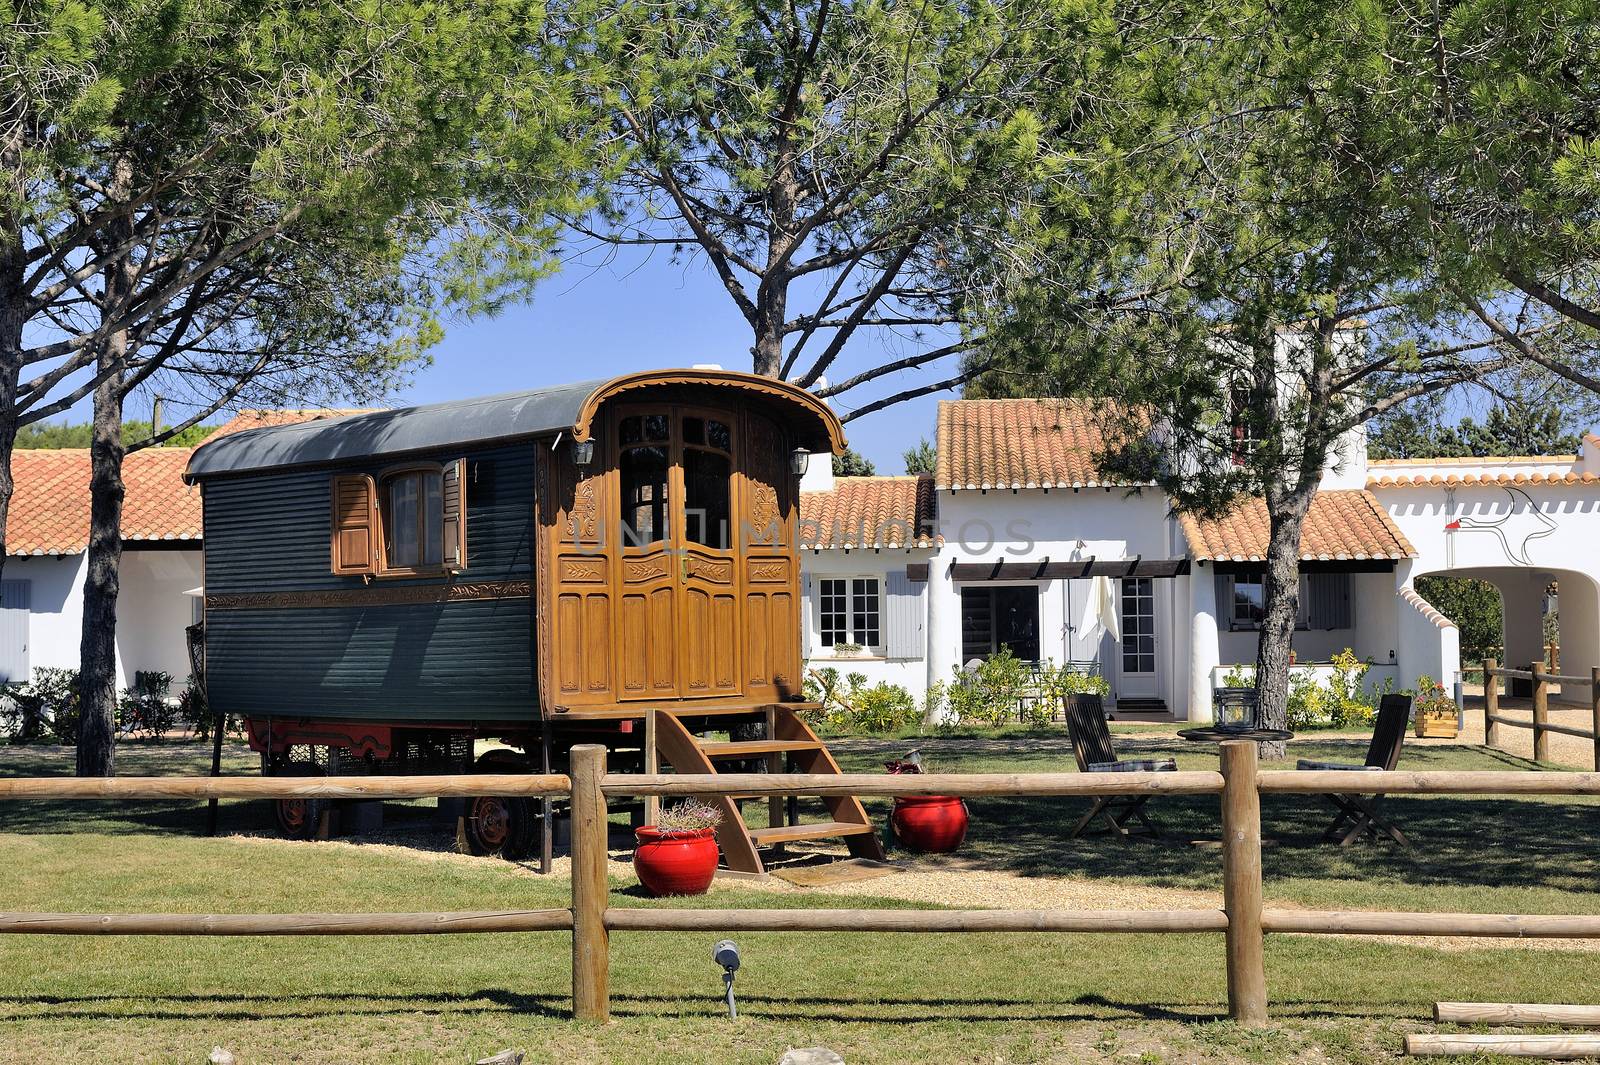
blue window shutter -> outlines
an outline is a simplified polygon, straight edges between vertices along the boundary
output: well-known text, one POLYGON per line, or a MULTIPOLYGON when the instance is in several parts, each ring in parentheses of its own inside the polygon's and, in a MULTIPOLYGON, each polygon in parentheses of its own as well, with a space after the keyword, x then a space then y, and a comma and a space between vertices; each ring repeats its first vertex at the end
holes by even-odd
POLYGON ((911 581, 903 569, 887 573, 887 610, 886 657, 893 659, 914 659, 923 657, 925 647, 922 590, 926 585, 911 581))
POLYGON ((1216 606, 1216 620, 1219 631, 1228 631, 1232 628, 1234 615, 1233 608, 1233 578, 1231 574, 1214 573, 1216 606))
POLYGON ((31 679, 29 647, 29 633, 31 582, 27 580, 6 580, 0 583, 0 682, 13 683, 25 683, 31 679))
POLYGON ((1313 573, 1309 575, 1308 584, 1310 605, 1309 626, 1314 629, 1347 629, 1351 627, 1350 578, 1349 573, 1313 573))
POLYGON ((815 603, 814 580, 810 573, 801 573, 801 612, 802 658, 810 658, 812 654, 812 629, 818 622, 817 608, 815 603))

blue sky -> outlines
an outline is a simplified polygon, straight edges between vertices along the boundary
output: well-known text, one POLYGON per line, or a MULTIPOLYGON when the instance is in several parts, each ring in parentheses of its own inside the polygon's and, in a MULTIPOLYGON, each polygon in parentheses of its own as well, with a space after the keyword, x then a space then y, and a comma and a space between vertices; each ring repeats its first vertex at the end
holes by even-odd
MULTIPOLYGON (((413 384, 395 397, 396 405, 432 402, 511 391, 641 369, 709 363, 740 370, 750 369, 751 331, 717 281, 699 260, 676 266, 661 254, 590 268, 572 266, 541 284, 530 304, 509 308, 497 318, 448 322, 446 339, 433 350, 434 365, 416 375, 413 384)), ((903 473, 902 453, 924 436, 933 438, 937 396, 927 396, 861 417, 845 426, 851 445, 874 462, 880 475, 903 473)), ((867 386, 863 398, 841 397, 834 406, 843 415, 855 404, 953 375, 943 361, 930 369, 909 371, 867 386)), ((875 347, 860 343, 835 365, 849 374, 868 367, 875 347)))

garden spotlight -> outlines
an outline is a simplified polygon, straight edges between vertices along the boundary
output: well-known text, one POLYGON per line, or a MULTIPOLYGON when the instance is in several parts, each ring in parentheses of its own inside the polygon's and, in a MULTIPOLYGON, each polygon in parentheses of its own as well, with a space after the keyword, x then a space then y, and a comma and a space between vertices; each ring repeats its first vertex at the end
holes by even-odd
POLYGON ((736 971, 740 965, 740 956, 738 946, 731 940, 722 940, 715 944, 711 958, 724 969, 725 998, 730 1018, 737 1019, 737 1012, 733 987, 736 971))

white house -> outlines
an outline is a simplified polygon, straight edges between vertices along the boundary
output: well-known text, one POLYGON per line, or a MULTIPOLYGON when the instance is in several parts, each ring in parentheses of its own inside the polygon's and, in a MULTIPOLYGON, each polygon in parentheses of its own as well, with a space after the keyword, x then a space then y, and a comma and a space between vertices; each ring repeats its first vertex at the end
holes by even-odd
MULTIPOLYGON (((13 453, 14 494, 7 528, 5 566, 0 585, 0 683, 24 682, 38 667, 79 668, 84 582, 86 578, 90 496, 90 453, 80 449, 20 449, 13 453)), ((117 642, 118 686, 130 687, 139 671, 161 671, 174 677, 174 694, 190 676, 186 627, 201 619, 202 543, 200 490, 182 481, 192 448, 149 448, 128 454, 124 463, 123 559, 120 571, 117 642)), ((355 411, 305 410, 244 411, 217 429, 208 440, 251 428, 337 416, 355 411)))
MULTIPOLYGON (((13 455, 14 493, 7 530, 7 556, 0 588, 0 681, 21 682, 39 667, 79 668, 84 585, 87 567, 90 461, 88 449, 17 450, 13 455)), ((124 468, 125 494, 117 640, 118 684, 129 687, 140 670, 171 673, 176 690, 190 674, 185 628, 198 619, 199 597, 190 594, 201 582, 201 510, 198 490, 184 485, 181 478, 191 450, 185 448, 154 448, 128 454, 124 468)))
MULTIPOLYGON (((825 462, 814 462, 801 491, 809 667, 836 664, 922 692, 931 681, 951 679, 959 665, 1007 646, 1023 659, 1094 663, 1123 709, 1165 710, 1192 721, 1210 718, 1213 692, 1233 665, 1253 663, 1262 604, 1261 572, 1269 533, 1264 504, 1246 504, 1217 522, 1175 515, 1165 494, 1150 484, 1105 483, 1093 460, 1102 443, 1092 400, 1004 400, 944 401, 938 412, 936 473, 930 478, 831 478, 825 462), (1106 592, 1114 619, 1097 616, 1089 601, 1106 592), (833 646, 862 644, 840 664, 833 646)), ((1298 664, 1314 668, 1347 647, 1373 664, 1368 683, 1412 684, 1422 673, 1453 683, 1460 668, 1456 627, 1415 594, 1415 576, 1463 566, 1466 554, 1446 555, 1443 513, 1468 501, 1385 484, 1416 473, 1375 463, 1370 481, 1362 432, 1343 441, 1309 513, 1302 542, 1302 611, 1294 643, 1298 664)), ((1569 572, 1546 560, 1498 570, 1473 556, 1472 571, 1508 588, 1508 632, 1532 606, 1517 597, 1569 572)), ((1582 480, 1562 483, 1570 499, 1522 505, 1534 525, 1551 506, 1576 514, 1585 483, 1590 501, 1581 507, 1591 537, 1600 535, 1600 490, 1582 480)), ((1593 579, 1585 578, 1592 602, 1561 623, 1592 648, 1562 662, 1586 662, 1600 651, 1593 579)), ((1498 486, 1499 497, 1472 502, 1490 521, 1512 503, 1498 486)), ((1483 460, 1483 464, 1542 461, 1548 474, 1570 469, 1575 459, 1483 460)), ((1433 478, 1439 467, 1423 462, 1416 470, 1433 478)), ((1554 552, 1554 536, 1535 541, 1554 552)))

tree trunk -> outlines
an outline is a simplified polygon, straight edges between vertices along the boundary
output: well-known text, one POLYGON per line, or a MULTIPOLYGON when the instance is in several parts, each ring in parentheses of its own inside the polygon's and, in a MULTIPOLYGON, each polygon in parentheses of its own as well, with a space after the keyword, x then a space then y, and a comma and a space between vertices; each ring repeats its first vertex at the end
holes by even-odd
POLYGON ((18 427, 16 404, 20 378, 24 329, 27 321, 26 301, 24 292, 25 264, 23 243, 15 214, 0 211, 0 574, 3 574, 9 505, 13 495, 12 456, 18 427))
MULTIPOLYGON (((84 591, 79 686, 81 716, 76 771, 78 776, 114 776, 115 767, 115 715, 117 703, 116 631, 122 545, 120 526, 124 495, 122 409, 126 377, 127 333, 121 330, 108 336, 97 352, 97 371, 104 376, 94 393, 91 449, 90 522, 84 591)), ((105 273, 105 313, 119 309, 133 289, 134 264, 125 258, 112 263, 105 273)), ((114 193, 124 193, 131 183, 131 165, 125 157, 116 164, 114 193)), ((113 241, 123 236, 130 223, 125 217, 107 227, 113 241)))
MULTIPOLYGON (((95 390, 91 455, 91 504, 87 570, 84 588, 80 675, 81 720, 77 762, 78 776, 110 776, 114 774, 114 737, 117 691, 116 630, 122 548, 120 525, 124 493, 122 470, 123 459, 121 373, 109 378, 95 390)), ((121 343, 112 346, 121 359, 121 343)))
MULTIPOLYGON (((1264 614, 1259 638, 1255 678, 1261 725, 1266 728, 1287 729, 1287 706, 1290 650, 1299 608, 1299 568, 1301 536, 1306 515, 1316 492, 1316 483, 1313 479, 1309 487, 1298 486, 1291 490, 1267 492, 1270 524, 1270 535, 1264 575, 1264 614)), ((1284 743, 1262 743, 1261 752, 1265 758, 1282 758, 1286 753, 1284 743)))

